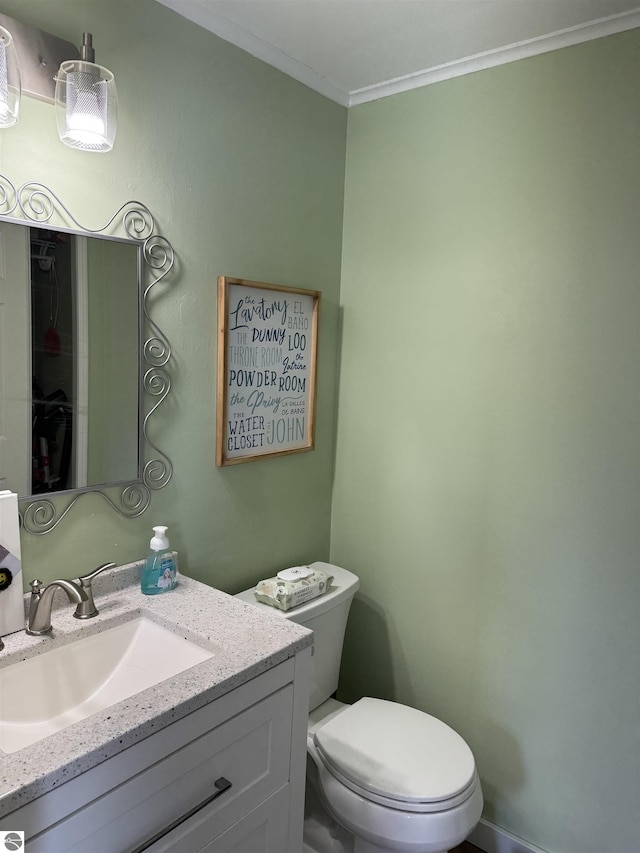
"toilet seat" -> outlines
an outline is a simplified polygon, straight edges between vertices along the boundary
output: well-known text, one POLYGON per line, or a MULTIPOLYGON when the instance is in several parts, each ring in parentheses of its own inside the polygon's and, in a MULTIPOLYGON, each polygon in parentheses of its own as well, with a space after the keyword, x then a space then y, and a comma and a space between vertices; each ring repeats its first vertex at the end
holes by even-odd
POLYGON ((448 811, 458 806, 463 805, 473 796, 479 786, 479 780, 476 773, 467 788, 454 797, 435 802, 413 802, 401 801, 376 794, 354 783, 325 761, 323 757, 319 756, 319 760, 330 775, 346 788, 371 803, 382 806, 392 811, 405 812, 420 814, 434 814, 448 811))
POLYGON ((479 783, 471 750, 460 736, 443 722, 421 711, 396 703, 367 697, 346 708, 315 731, 313 739, 318 757, 331 775, 359 796, 388 808, 408 812, 442 812, 462 804, 472 796, 479 783))

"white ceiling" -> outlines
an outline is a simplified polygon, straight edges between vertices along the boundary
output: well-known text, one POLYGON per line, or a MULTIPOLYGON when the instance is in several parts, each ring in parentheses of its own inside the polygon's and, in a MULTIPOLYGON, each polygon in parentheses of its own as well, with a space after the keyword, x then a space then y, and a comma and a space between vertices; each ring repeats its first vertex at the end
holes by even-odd
POLYGON ((341 104, 349 106, 466 73, 640 26, 640 0, 161 0, 157 1, 341 104))

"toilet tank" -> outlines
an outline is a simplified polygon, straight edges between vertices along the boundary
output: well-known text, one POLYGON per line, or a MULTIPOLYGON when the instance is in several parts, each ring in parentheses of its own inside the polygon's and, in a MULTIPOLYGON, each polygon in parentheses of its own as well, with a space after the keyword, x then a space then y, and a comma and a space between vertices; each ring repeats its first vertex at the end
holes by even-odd
POLYGON ((337 690, 344 636, 349 611, 353 597, 359 586, 359 580, 356 575, 340 567, 323 562, 313 562, 309 567, 314 570, 333 576, 333 582, 327 593, 300 606, 285 612, 257 601, 253 593, 253 588, 244 591, 235 596, 246 602, 262 609, 278 618, 287 618, 314 631, 314 647, 312 661, 310 707, 310 711, 316 708, 325 701, 337 690))

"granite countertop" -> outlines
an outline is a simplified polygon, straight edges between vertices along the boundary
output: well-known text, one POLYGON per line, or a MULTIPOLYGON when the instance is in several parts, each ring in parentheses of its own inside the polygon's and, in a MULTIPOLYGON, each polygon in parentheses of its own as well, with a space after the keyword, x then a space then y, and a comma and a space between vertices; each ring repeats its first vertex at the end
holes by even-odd
POLYGON ((120 624, 138 616, 145 616, 215 654, 210 659, 14 753, 0 752, 0 818, 230 691, 292 656, 312 643, 312 632, 284 618, 275 618, 231 596, 181 575, 176 589, 161 595, 147 596, 139 592, 141 561, 105 572, 93 581, 94 595, 99 612, 97 617, 84 621, 73 619, 74 607, 62 592, 56 596, 52 620, 53 632, 49 637, 30 637, 23 631, 5 636, 5 650, 0 653, 0 669, 78 639, 120 624))

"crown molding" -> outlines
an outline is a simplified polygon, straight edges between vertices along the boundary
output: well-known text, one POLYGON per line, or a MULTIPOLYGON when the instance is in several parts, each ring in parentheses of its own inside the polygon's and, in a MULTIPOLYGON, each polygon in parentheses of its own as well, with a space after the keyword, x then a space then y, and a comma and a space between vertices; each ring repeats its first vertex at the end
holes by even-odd
POLYGON ((329 99, 345 107, 350 107, 465 75, 567 47, 624 31, 640 27, 640 8, 596 20, 541 36, 477 54, 349 92, 343 90, 332 82, 248 30, 234 23, 197 0, 156 0, 161 4, 282 72, 329 99))
POLYGON ((613 16, 596 20, 542 36, 526 40, 430 68, 408 75, 350 92, 348 102, 350 107, 447 80, 585 42, 624 31, 640 27, 640 8, 613 16))

